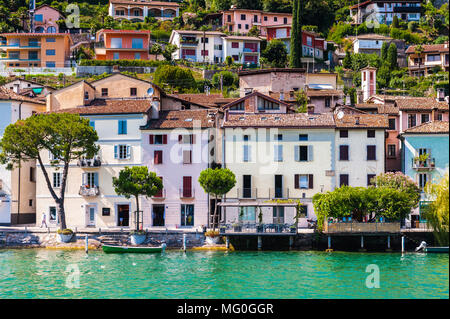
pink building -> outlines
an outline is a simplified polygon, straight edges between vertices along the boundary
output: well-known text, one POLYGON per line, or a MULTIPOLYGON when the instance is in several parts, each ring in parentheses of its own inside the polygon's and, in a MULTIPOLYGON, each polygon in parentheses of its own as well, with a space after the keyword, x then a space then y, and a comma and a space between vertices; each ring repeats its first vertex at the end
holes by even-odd
POLYGON ((33 32, 38 33, 59 33, 59 27, 57 21, 64 18, 64 15, 58 10, 48 5, 45 4, 35 9, 34 18, 34 28, 33 32))
POLYGON ((240 9, 234 8, 222 12, 222 24, 225 28, 226 31, 244 34, 248 33, 253 26, 257 26, 262 36, 267 35, 266 27, 276 25, 284 25, 292 23, 292 14, 288 13, 281 13, 265 12, 261 10, 240 9))
POLYGON ((146 126, 141 128, 142 132, 142 142, 143 164, 148 166, 150 170, 156 173, 163 181, 163 190, 154 197, 144 200, 143 209, 151 214, 144 214, 144 227, 181 228, 197 228, 208 225, 209 198, 199 184, 198 179, 201 171, 211 166, 215 152, 215 143, 207 143, 215 134, 216 110, 206 109, 174 110, 159 111, 158 115, 149 120, 146 126))

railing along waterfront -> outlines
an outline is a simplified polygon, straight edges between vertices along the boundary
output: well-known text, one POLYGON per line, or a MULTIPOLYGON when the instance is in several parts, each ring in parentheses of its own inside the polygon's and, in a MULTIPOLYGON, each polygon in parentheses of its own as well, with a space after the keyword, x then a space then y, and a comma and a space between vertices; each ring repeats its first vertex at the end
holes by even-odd
POLYGON ((400 233, 400 222, 377 222, 371 223, 347 222, 340 222, 336 223, 325 223, 324 231, 327 233, 400 233))
POLYGON ((234 234, 239 233, 254 234, 252 233, 259 234, 263 233, 268 234, 293 233, 297 233, 297 227, 293 224, 269 224, 247 223, 238 223, 236 224, 220 224, 219 229, 221 234, 234 234))

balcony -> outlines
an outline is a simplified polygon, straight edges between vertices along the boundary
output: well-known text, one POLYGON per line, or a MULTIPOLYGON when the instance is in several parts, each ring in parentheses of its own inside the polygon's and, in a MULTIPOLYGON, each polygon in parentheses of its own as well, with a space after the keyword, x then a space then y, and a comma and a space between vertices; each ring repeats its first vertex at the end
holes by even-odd
POLYGON ((237 191, 239 200, 240 199, 254 199, 258 198, 257 189, 258 188, 238 188, 237 191))
POLYGON ((394 7, 393 12, 396 13, 421 13, 421 7, 404 7, 396 6, 398 7, 394 7))
POLYGON ((78 161, 77 165, 78 167, 87 168, 97 168, 101 166, 101 161, 99 156, 95 156, 94 158, 89 159, 83 158, 78 161))
POLYGON ((296 234, 298 228, 293 224, 282 223, 262 224, 242 222, 241 223, 229 224, 220 224, 219 229, 221 234, 230 234, 228 235, 237 234, 244 234, 273 235, 283 235, 296 234))
POLYGON ((162 200, 166 198, 166 191, 167 190, 163 189, 158 192, 158 193, 153 196, 152 197, 153 200, 162 200))
POLYGON ((181 39, 180 42, 181 45, 188 46, 197 46, 199 41, 198 40, 188 39, 181 39))
POLYGON ((179 189, 179 195, 181 199, 190 199, 195 198, 195 190, 191 188, 183 188, 179 189))
POLYGON ((269 191, 269 198, 272 199, 288 199, 289 197, 289 188, 281 188, 276 187, 278 188, 270 188, 269 191))
POLYGON ((100 194, 98 186, 81 186, 79 191, 79 195, 89 197, 94 197, 99 195, 100 194))
POLYGON ((350 222, 344 222, 332 223, 324 222, 324 233, 400 233, 400 222, 376 222, 372 223, 350 222))
POLYGON ((17 43, 11 44, 6 44, 5 42, 1 42, 3 43, 0 43, 0 49, 10 49, 8 48, 17 49, 36 49, 41 48, 41 46, 40 42, 34 42, 30 43, 27 45, 21 45, 17 43))
POLYGON ((258 49, 247 48, 243 48, 243 52, 246 53, 258 53, 257 50, 258 49))
POLYGON ((427 171, 434 170, 435 168, 435 159, 433 158, 429 158, 423 161, 420 160, 416 158, 415 158, 413 159, 412 160, 412 168, 419 171, 427 171))

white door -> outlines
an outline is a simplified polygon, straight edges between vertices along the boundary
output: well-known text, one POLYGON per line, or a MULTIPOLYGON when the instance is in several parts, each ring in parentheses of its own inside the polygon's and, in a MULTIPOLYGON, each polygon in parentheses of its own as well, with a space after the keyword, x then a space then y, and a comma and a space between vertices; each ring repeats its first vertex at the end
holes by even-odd
POLYGON ((96 211, 96 210, 95 206, 87 206, 86 215, 86 226, 88 226, 95 227, 96 211))

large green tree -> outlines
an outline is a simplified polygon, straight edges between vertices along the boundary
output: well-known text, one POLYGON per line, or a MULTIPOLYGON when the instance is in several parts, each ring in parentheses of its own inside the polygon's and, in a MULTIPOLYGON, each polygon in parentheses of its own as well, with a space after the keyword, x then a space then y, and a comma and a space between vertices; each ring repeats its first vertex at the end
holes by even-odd
POLYGON ((272 67, 281 68, 282 68, 286 67, 287 61, 288 60, 287 51, 286 45, 280 40, 274 39, 269 42, 266 48, 262 53, 262 57, 264 57, 270 63, 272 67))
POLYGON ((231 170, 222 168, 208 168, 201 172, 198 180, 201 186, 205 192, 214 196, 215 198, 215 204, 213 218, 213 230, 215 230, 217 221, 217 204, 218 198, 224 195, 230 191, 234 187, 236 183, 236 179, 235 175, 231 170))
POLYGON ((427 193, 433 200, 426 210, 425 217, 429 226, 434 230, 434 235, 439 245, 444 246, 449 246, 449 177, 448 173, 436 184, 428 183, 425 189, 427 193))
POLYGON ((55 201, 58 207, 58 214, 61 230, 67 228, 66 224, 64 204, 69 168, 70 163, 83 157, 91 158, 97 153, 99 148, 95 143, 98 139, 97 133, 89 124, 89 120, 76 114, 58 113, 50 114, 39 114, 9 125, 5 130, 3 137, 0 142, 0 162, 7 164, 7 168, 12 169, 20 166, 23 161, 37 161, 42 171, 46 183, 51 195, 55 201), (48 165, 44 164, 45 156, 50 152, 53 158, 50 162, 50 166, 57 171, 62 168, 62 176, 59 196, 52 185, 48 170, 48 165))
POLYGON ((149 172, 147 166, 135 166, 133 167, 126 167, 119 172, 119 177, 113 177, 113 185, 117 194, 125 196, 128 200, 132 196, 134 196, 136 201, 136 231, 141 230, 140 223, 140 213, 139 196, 143 196, 150 197, 156 195, 163 187, 162 180, 153 172, 149 172))

